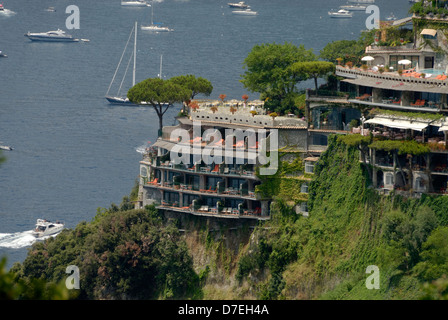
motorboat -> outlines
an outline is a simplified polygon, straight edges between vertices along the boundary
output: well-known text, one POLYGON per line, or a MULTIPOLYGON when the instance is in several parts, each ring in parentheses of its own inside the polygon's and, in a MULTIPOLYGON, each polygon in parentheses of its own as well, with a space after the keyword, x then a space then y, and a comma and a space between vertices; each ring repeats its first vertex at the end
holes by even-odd
POLYGON ((335 12, 328 12, 329 16, 332 18, 352 18, 353 13, 343 9, 342 9, 335 12))
POLYGON ((340 10, 341 9, 349 11, 365 11, 367 7, 363 5, 359 4, 356 4, 352 5, 346 5, 340 6, 340 10))
POLYGON ((56 12, 56 9, 53 7, 47 7, 49 8, 45 9, 45 11, 50 12, 56 12))
POLYGON ((3 4, 0 4, 0 11, 4 11, 5 10, 3 4))
POLYGON ((12 147, 3 145, 0 145, 0 149, 3 150, 8 151, 12 151, 13 149, 12 147))
POLYGON ((149 25, 141 25, 141 30, 156 32, 167 32, 174 31, 174 30, 168 27, 162 26, 161 23, 154 23, 153 20, 153 7, 155 6, 151 6, 151 24, 149 25))
POLYGON ((40 33, 33 33, 29 32, 24 35, 33 41, 37 41, 56 42, 77 42, 80 40, 75 38, 71 35, 65 33, 65 31, 59 29, 55 31, 51 31, 40 33))
POLYGON ((233 10, 232 12, 233 14, 246 15, 257 15, 257 12, 255 11, 250 10, 252 9, 247 9, 243 10, 233 10))
POLYGON ((5 55, 0 49, 0 57, 7 57, 6 53, 5 55))
POLYGON ((43 219, 37 219, 36 226, 32 233, 32 234, 37 238, 48 236, 56 234, 62 231, 64 227, 64 223, 57 221, 58 222, 53 222, 43 219))
POLYGON ((387 22, 388 21, 396 20, 396 18, 392 12, 391 15, 387 17, 386 18, 387 22))
POLYGON ((249 5, 245 4, 245 2, 243 1, 236 3, 228 3, 229 7, 234 8, 246 9, 249 8, 249 5))
POLYGON ((131 6, 138 7, 151 6, 146 1, 142 0, 135 0, 133 1, 121 1, 121 5, 124 6, 131 6))

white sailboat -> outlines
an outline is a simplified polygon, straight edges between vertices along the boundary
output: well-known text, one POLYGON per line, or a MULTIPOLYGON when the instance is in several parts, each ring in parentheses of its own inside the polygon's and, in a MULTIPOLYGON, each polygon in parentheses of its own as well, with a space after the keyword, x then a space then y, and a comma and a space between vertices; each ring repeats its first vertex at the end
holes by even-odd
POLYGON ((149 25, 143 26, 145 25, 141 25, 141 30, 143 30, 155 32, 168 32, 173 31, 175 30, 168 28, 170 27, 164 27, 159 24, 154 24, 153 19, 153 9, 154 5, 152 5, 151 8, 151 24, 149 25))
POLYGON ((132 86, 136 85, 135 84, 136 64, 136 57, 137 35, 137 22, 135 22, 135 25, 132 30, 129 36, 128 40, 124 49, 121 57, 114 74, 105 97, 109 103, 113 104, 128 105, 136 105, 129 100, 126 96, 124 97, 120 96, 120 92, 132 57, 133 57, 133 73, 132 86), (134 32, 134 45, 133 54, 130 58, 127 65, 126 69, 119 87, 118 92, 116 96, 110 96, 109 93, 118 71, 122 61, 128 45, 132 35, 134 32))

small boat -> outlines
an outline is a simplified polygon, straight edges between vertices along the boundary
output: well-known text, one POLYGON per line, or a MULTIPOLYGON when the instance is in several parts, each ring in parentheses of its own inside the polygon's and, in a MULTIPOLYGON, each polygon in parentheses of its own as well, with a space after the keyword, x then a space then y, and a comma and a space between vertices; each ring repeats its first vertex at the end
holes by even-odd
POLYGON ((6 53, 5 55, 0 49, 0 57, 7 57, 6 53))
POLYGON ((29 32, 24 35, 33 41, 57 42, 78 42, 79 40, 70 35, 65 33, 65 31, 59 29, 55 31, 51 31, 40 33, 31 33, 29 32))
POLYGON ((5 10, 3 4, 0 4, 0 11, 4 11, 5 10))
POLYGON ((353 13, 343 9, 340 10, 336 12, 328 12, 329 16, 332 18, 352 18, 353 13))
POLYGON ((151 6, 146 1, 142 0, 135 0, 133 1, 121 1, 121 5, 124 6, 132 6, 136 7, 151 6))
POLYGON ((151 24, 149 25, 141 25, 141 30, 156 32, 167 32, 174 31, 174 30, 168 27, 162 26, 161 23, 154 23, 153 20, 153 6, 151 6, 151 24))
POLYGON ((257 15, 257 12, 255 11, 250 10, 252 9, 247 9, 243 10, 233 10, 232 12, 233 14, 246 15, 257 15))
POLYGON ((365 11, 367 7, 363 5, 359 4, 354 4, 356 5, 346 5, 340 6, 340 10, 341 9, 349 11, 365 11))
POLYGON ((45 9, 45 11, 50 12, 56 12, 56 9, 53 7, 47 7, 49 8, 45 9))
POLYGON ((387 22, 388 21, 396 20, 396 18, 392 12, 391 15, 387 17, 386 18, 387 22))
POLYGON ((246 9, 249 8, 249 5, 245 4, 245 2, 243 1, 236 3, 228 3, 229 7, 234 8, 246 9))
POLYGON ((60 222, 59 221, 55 222, 48 221, 44 219, 37 219, 36 226, 32 233, 36 238, 53 235, 62 231, 64 227, 64 223, 60 222))
POLYGON ((0 149, 3 150, 8 151, 12 151, 13 149, 12 147, 3 145, 0 145, 0 149))

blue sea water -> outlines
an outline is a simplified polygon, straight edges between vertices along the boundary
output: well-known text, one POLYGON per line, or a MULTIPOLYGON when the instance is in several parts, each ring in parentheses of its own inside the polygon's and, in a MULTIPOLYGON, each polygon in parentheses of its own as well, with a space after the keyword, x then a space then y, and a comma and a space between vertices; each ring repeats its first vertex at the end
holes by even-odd
MULTIPOLYGON (((158 126, 155 113, 149 108, 116 106, 108 105, 104 97, 134 22, 150 23, 151 9, 122 7, 119 0, 42 0, 38 1, 16 0, 4 0, 3 5, 15 13, 10 15, 0 15, 0 48, 9 58, 0 58, 0 141, 15 148, 13 152, 2 152, 7 161, 0 165, 0 256, 8 257, 8 266, 27 257, 27 249, 32 242, 27 231, 32 229, 37 218, 64 220, 68 228, 74 228, 80 221, 91 221, 98 207, 109 207, 111 203, 120 203, 123 196, 128 195, 137 177, 141 156, 135 148, 156 139, 158 126), (34 43, 23 36, 27 32, 43 32, 60 28, 79 38, 89 39, 89 42, 69 43, 34 43), (66 30, 65 23, 70 14, 64 13, 68 5, 77 5, 80 11, 80 30, 66 30), (44 11, 51 6, 55 7, 56 12, 44 11)), ((243 61, 254 45, 273 42, 280 43, 288 42, 314 49, 317 54, 329 41, 358 38, 369 14, 355 11, 353 19, 330 19, 327 12, 347 2, 342 0, 246 0, 258 16, 238 16, 233 14, 227 4, 231 0, 154 0, 154 20, 172 28, 174 32, 153 34, 138 29, 137 82, 159 74, 160 56, 163 55, 163 78, 190 73, 210 79, 214 87, 212 99, 224 94, 231 99, 247 93, 251 99, 259 98, 257 94, 248 92, 239 81, 243 72, 243 61)), ((410 6, 408 0, 376 0, 383 19, 393 12, 398 19, 406 16, 410 6)), ((173 109, 165 115, 164 124, 171 126, 179 110, 173 109)), ((124 92, 130 87, 130 77, 124 84, 124 92)))

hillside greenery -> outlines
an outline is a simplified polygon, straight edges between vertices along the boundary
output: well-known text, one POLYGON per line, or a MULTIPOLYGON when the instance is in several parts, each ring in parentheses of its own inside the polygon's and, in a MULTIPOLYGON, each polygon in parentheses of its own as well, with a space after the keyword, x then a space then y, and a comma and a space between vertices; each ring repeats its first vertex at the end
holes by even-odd
POLYGON ((16 273, 25 282, 34 279, 44 280, 50 283, 58 283, 68 276, 65 272, 67 265, 76 265, 80 271, 80 290, 74 290, 78 299, 167 299, 200 297, 200 290, 197 290, 199 278, 193 269, 193 262, 185 243, 181 238, 179 231, 173 224, 164 223, 154 207, 148 207, 144 210, 129 210, 125 203, 118 208, 98 211, 98 216, 90 223, 82 222, 72 230, 65 230, 56 237, 34 244, 23 264, 15 264, 11 271, 16 273))
POLYGON ((291 207, 279 200, 271 209, 272 219, 254 232, 254 239, 240 260, 236 277, 241 282, 247 281, 260 299, 422 299, 446 297, 447 291, 446 279, 448 260, 447 253, 448 247, 445 235, 448 230, 448 220, 446 214, 448 206, 448 198, 423 196, 419 199, 405 199, 394 195, 387 197, 378 195, 370 185, 369 176, 359 158, 359 149, 355 146, 349 146, 335 136, 330 139, 329 147, 315 167, 315 176, 309 188, 309 218, 295 214, 291 207), (366 269, 369 265, 377 265, 380 271, 380 289, 367 289, 365 283, 367 278, 366 269))

